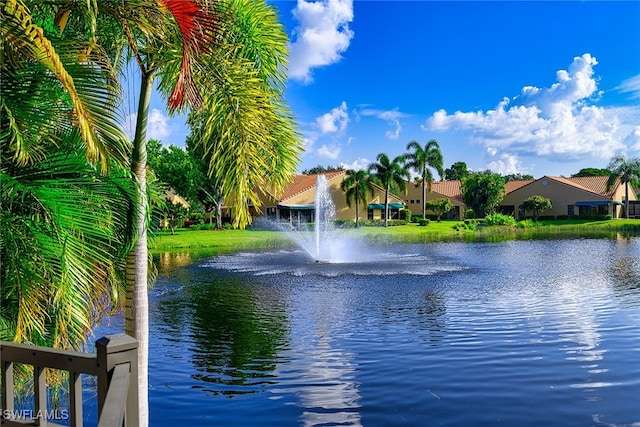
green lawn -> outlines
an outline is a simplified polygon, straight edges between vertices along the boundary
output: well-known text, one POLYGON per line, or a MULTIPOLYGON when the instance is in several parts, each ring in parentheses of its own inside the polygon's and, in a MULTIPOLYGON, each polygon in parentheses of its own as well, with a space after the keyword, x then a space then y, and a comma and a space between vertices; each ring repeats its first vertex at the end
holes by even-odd
MULTIPOLYGON (((640 220, 619 220, 597 221, 575 220, 557 220, 555 221, 542 221, 534 227, 525 229, 512 227, 482 227, 476 230, 455 231, 454 226, 463 223, 459 221, 432 222, 426 226, 420 226, 413 224, 386 227, 364 227, 346 230, 347 233, 362 236, 376 242, 395 242, 422 243, 440 241, 487 241, 516 239, 547 238, 561 236, 612 237, 618 234, 640 236, 640 220)), ((174 235, 164 231, 156 233, 149 243, 151 253, 205 250, 212 253, 227 253, 240 250, 285 248, 293 245, 283 232, 259 230, 201 230, 177 229, 174 235)))

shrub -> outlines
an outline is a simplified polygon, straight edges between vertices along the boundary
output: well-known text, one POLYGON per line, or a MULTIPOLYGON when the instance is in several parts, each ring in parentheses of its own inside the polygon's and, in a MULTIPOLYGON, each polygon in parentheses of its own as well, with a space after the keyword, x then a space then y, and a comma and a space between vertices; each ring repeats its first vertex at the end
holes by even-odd
POLYGON ((418 225, 421 226, 425 226, 429 225, 430 221, 429 219, 424 219, 420 218, 418 221, 418 225))
MULTIPOLYGON (((339 228, 355 228, 355 220, 336 220, 335 222, 335 226, 339 228)), ((362 225, 362 220, 361 223, 362 225)))
POLYGON ((464 218, 467 219, 473 219, 475 216, 473 209, 468 209, 465 211, 464 218))
POLYGON ((519 228, 523 228, 523 229, 535 227, 540 225, 538 224, 531 219, 526 219, 518 222, 517 222, 516 226, 519 228))
POLYGON ((515 225, 515 217, 498 213, 494 213, 485 217, 484 222, 487 226, 511 226, 515 225))
POLYGON ((548 199, 542 196, 538 195, 534 195, 526 199, 520 207, 523 211, 528 212, 532 212, 534 220, 538 220, 539 214, 552 208, 552 202, 548 199))
POLYGON ((412 218, 412 213, 410 209, 409 209, 404 208, 399 210, 399 216, 400 220, 402 220, 406 222, 410 222, 412 218))
POLYGON ((191 221, 192 226, 198 225, 203 223, 204 221, 204 213, 200 211, 194 211, 196 212, 191 212, 189 216, 189 220, 191 221))

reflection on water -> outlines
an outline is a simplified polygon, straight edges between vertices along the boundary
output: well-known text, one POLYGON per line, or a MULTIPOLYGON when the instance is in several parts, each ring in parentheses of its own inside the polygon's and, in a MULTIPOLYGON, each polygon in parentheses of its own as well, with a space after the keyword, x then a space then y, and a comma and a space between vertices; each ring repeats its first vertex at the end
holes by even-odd
POLYGON ((233 277, 229 277, 222 281, 191 287, 185 297, 192 308, 189 335, 193 342, 192 360, 198 371, 192 377, 206 383, 213 383, 215 387, 204 386, 212 392, 229 395, 259 392, 271 383, 279 349, 287 347, 287 319, 283 308, 278 306, 277 300, 271 297, 261 298, 252 287, 233 277))
POLYGON ((471 244, 383 245, 380 260, 338 265, 313 263, 293 250, 218 256, 180 268, 166 268, 152 294, 151 411, 153 425, 191 424, 237 426, 302 425, 306 426, 473 425, 633 425, 640 421, 640 239, 528 241, 471 244), (171 411, 178 403, 184 412, 171 411))

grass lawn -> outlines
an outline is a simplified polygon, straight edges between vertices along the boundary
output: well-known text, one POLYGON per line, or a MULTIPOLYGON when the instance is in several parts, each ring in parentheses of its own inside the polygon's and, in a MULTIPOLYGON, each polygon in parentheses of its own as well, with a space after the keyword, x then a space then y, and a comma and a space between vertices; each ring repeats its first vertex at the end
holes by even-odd
MULTIPOLYGON (((542 221, 529 228, 505 227, 481 227, 476 230, 455 230, 454 226, 464 223, 460 221, 431 222, 427 227, 414 224, 386 227, 364 227, 346 230, 350 234, 360 235, 377 242, 392 242, 423 243, 439 241, 491 241, 517 239, 549 238, 567 236, 590 237, 611 237, 617 234, 640 236, 640 220, 618 220, 601 221, 569 220, 542 221)), ((149 242, 149 248, 152 253, 157 253, 178 251, 183 252, 205 250, 212 253, 226 253, 242 250, 254 249, 252 250, 283 248, 294 246, 283 232, 250 229, 244 230, 201 230, 177 229, 174 236, 165 231, 157 232, 149 242)))

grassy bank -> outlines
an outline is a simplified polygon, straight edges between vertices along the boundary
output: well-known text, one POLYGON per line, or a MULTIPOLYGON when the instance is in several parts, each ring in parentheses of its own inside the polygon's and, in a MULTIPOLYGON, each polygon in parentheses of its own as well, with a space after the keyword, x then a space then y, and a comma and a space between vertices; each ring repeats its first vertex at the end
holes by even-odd
MULTIPOLYGON (((347 233, 361 236, 377 242, 393 242, 422 243, 444 241, 497 241, 501 240, 567 237, 593 237, 640 236, 640 220, 583 221, 579 220, 558 220, 556 221, 543 221, 527 228, 509 227, 480 227, 475 230, 455 230, 454 226, 464 224, 460 221, 444 221, 440 223, 432 222, 426 226, 420 226, 416 224, 388 227, 368 227, 346 230, 347 233)), ((283 232, 260 230, 219 230, 221 231, 178 229, 174 236, 167 232, 158 232, 149 242, 151 253, 199 251, 205 250, 212 253, 227 253, 242 250, 255 250, 291 247, 293 245, 283 232)))

